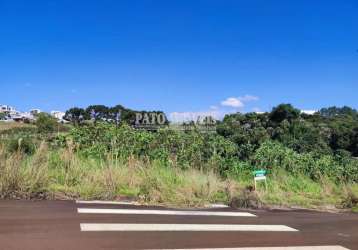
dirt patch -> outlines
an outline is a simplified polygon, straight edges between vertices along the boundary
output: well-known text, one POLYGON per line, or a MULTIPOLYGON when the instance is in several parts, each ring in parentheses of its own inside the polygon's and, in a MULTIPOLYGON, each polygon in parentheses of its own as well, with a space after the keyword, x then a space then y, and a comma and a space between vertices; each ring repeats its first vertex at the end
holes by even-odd
POLYGON ((242 190, 239 196, 233 197, 230 203, 230 207, 235 208, 242 208, 259 209, 263 207, 263 205, 258 196, 251 186, 250 186, 243 190, 242 190))

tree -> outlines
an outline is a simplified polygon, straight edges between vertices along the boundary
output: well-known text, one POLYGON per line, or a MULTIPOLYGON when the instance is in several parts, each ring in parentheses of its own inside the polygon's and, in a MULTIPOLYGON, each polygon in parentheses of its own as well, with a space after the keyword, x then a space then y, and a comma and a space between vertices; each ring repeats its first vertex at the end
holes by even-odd
POLYGON ((238 150, 237 155, 242 159, 248 159, 259 146, 265 141, 270 138, 267 127, 268 118, 266 113, 264 114, 249 113, 245 114, 237 113, 236 114, 226 115, 224 118, 223 122, 219 122, 217 126, 217 133, 227 138, 238 146, 238 150))
POLYGON ((304 120, 297 119, 290 123, 286 120, 287 121, 281 123, 279 127, 275 129, 275 132, 273 138, 279 141, 284 145, 300 153, 317 152, 324 154, 330 154, 331 152, 329 145, 329 138, 326 137, 324 133, 320 133, 325 129, 319 126, 314 125, 304 120))
POLYGON ((319 112, 320 115, 324 117, 331 118, 335 117, 336 116, 340 116, 344 115, 353 117, 357 118, 358 114, 357 110, 354 109, 349 107, 345 106, 341 108, 334 106, 332 107, 326 108, 322 108, 319 112))
POLYGON ((70 121, 77 124, 81 121, 84 120, 89 120, 90 116, 89 115, 84 109, 76 107, 75 107, 73 108, 72 108, 67 111, 66 112, 64 118, 65 120, 70 121))
POLYGON ((169 123, 163 111, 137 111, 128 109, 121 105, 117 105, 113 107, 108 107, 104 105, 91 105, 84 109, 76 107, 69 109, 66 113, 64 117, 65 120, 70 121, 77 124, 85 120, 90 120, 91 118, 95 118, 95 120, 100 120, 110 122, 123 122, 129 125, 135 125, 136 119, 136 114, 140 113, 142 117, 151 116, 155 114, 157 118, 160 114, 164 118, 166 126, 169 123))
POLYGON ((136 115, 135 111, 126 108, 121 105, 117 105, 115 106, 110 108, 109 111, 111 115, 113 120, 115 120, 118 113, 120 113, 120 121, 123 122, 128 123, 126 124, 133 125, 135 122, 136 115))
POLYGON ((87 117, 88 115, 90 118, 94 118, 96 120, 105 120, 110 119, 110 109, 107 107, 103 105, 91 105, 86 108, 87 117))
POLYGON ((284 120, 286 120, 291 121, 298 118, 300 114, 300 110, 299 110, 295 108, 290 104, 280 104, 272 110, 269 116, 270 120, 275 123, 280 123, 284 120))
POLYGON ((358 127, 354 128, 351 138, 351 143, 349 149, 351 153, 352 151, 353 156, 358 157, 358 127))

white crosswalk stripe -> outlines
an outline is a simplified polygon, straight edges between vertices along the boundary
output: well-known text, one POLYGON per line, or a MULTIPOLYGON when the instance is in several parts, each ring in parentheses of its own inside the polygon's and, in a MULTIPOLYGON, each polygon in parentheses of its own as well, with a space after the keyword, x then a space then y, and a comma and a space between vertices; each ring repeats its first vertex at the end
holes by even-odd
POLYGON ((80 226, 82 231, 126 231, 130 232, 137 231, 144 231, 151 232, 156 231, 160 232, 166 231, 170 232, 175 231, 199 231, 203 232, 234 231, 247 231, 268 232, 266 231, 275 232, 294 232, 299 231, 293 228, 282 225, 247 225, 241 224, 237 225, 233 224, 175 224, 113 224, 115 223, 110 224, 82 223, 80 226))
MULTIPOLYGON (((207 248, 193 249, 189 249, 192 250, 350 250, 341 246, 289 246, 287 247, 252 247, 232 248, 207 248)), ((154 249, 157 250, 190 250, 188 249, 154 249)))
POLYGON ((96 200, 92 201, 76 200, 76 203, 79 204, 86 204, 103 205, 136 205, 138 204, 134 202, 118 201, 102 201, 96 200))
POLYGON ((230 212, 208 211, 189 211, 167 210, 154 210, 132 209, 106 209, 86 208, 78 208, 78 213, 93 214, 124 214, 129 215, 127 214, 148 215, 170 215, 193 216, 218 216, 241 217, 256 217, 256 215, 250 213, 244 212, 230 212))

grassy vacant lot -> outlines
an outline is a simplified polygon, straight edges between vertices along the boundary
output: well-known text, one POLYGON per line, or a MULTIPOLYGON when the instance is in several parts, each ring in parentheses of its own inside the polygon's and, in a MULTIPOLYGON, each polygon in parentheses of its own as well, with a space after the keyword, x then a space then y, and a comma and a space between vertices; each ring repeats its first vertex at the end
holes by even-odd
POLYGON ((246 187, 253 186, 252 179, 247 177, 223 178, 214 172, 192 169, 185 170, 164 166, 158 162, 143 162, 133 158, 123 162, 110 157, 104 160, 89 159, 78 155, 68 148, 52 152, 43 142, 32 156, 27 156, 20 152, 8 155, 4 147, 0 147, 0 193, 3 198, 51 198, 70 199, 74 198, 91 199, 106 199, 132 198, 144 203, 180 206, 202 206, 209 203, 220 202, 241 206, 261 206, 265 205, 292 206, 297 206, 313 208, 338 207, 349 207, 358 194, 358 186, 354 184, 336 184, 326 178, 316 182, 304 176, 292 176, 286 172, 278 172, 269 176, 268 181, 268 191, 262 185, 255 195, 248 191, 246 187))
MULTIPOLYGON (((42 135, 34 136, 37 132, 31 131, 32 137, 21 136, 2 139, 0 146, 0 194, 1 198, 94 199, 110 200, 124 198, 131 198, 143 203, 168 205, 184 207, 191 206, 203 206, 209 203, 221 202, 240 207, 280 206, 288 207, 297 206, 311 208, 349 208, 357 211, 358 186, 355 181, 339 181, 326 173, 313 178, 302 172, 293 172, 294 157, 290 159, 291 165, 286 163, 282 154, 280 163, 269 169, 268 184, 267 191, 262 184, 256 192, 252 192, 253 181, 252 170, 257 168, 248 163, 228 158, 232 149, 230 143, 220 138, 202 138, 200 134, 195 133, 186 135, 171 131, 163 131, 156 134, 136 131, 126 126, 118 128, 114 126, 99 125, 73 129, 70 133, 55 135, 42 135), (205 140, 213 147, 208 150, 205 140)), ((261 158, 261 166, 264 160, 273 166, 272 156, 263 149, 259 149, 257 157, 261 158)), ((275 153, 279 155, 280 151, 276 148, 275 153)), ((11 129, 16 125, 10 125, 11 129)))
POLYGON ((0 122, 0 132, 13 129, 24 128, 33 128, 36 126, 29 124, 14 122, 0 122))

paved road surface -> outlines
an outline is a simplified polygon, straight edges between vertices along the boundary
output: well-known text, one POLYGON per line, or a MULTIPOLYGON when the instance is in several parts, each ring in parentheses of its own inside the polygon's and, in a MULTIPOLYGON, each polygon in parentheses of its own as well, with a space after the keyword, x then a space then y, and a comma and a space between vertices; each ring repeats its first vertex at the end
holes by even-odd
POLYGON ((239 211, 226 208, 220 208, 201 210, 177 210, 151 207, 141 207, 129 205, 79 203, 68 201, 0 201, 0 250, 31 250, 54 249, 64 250, 119 249, 226 249, 315 250, 329 250, 358 249, 358 214, 339 214, 297 211, 284 212, 280 211, 239 211))

